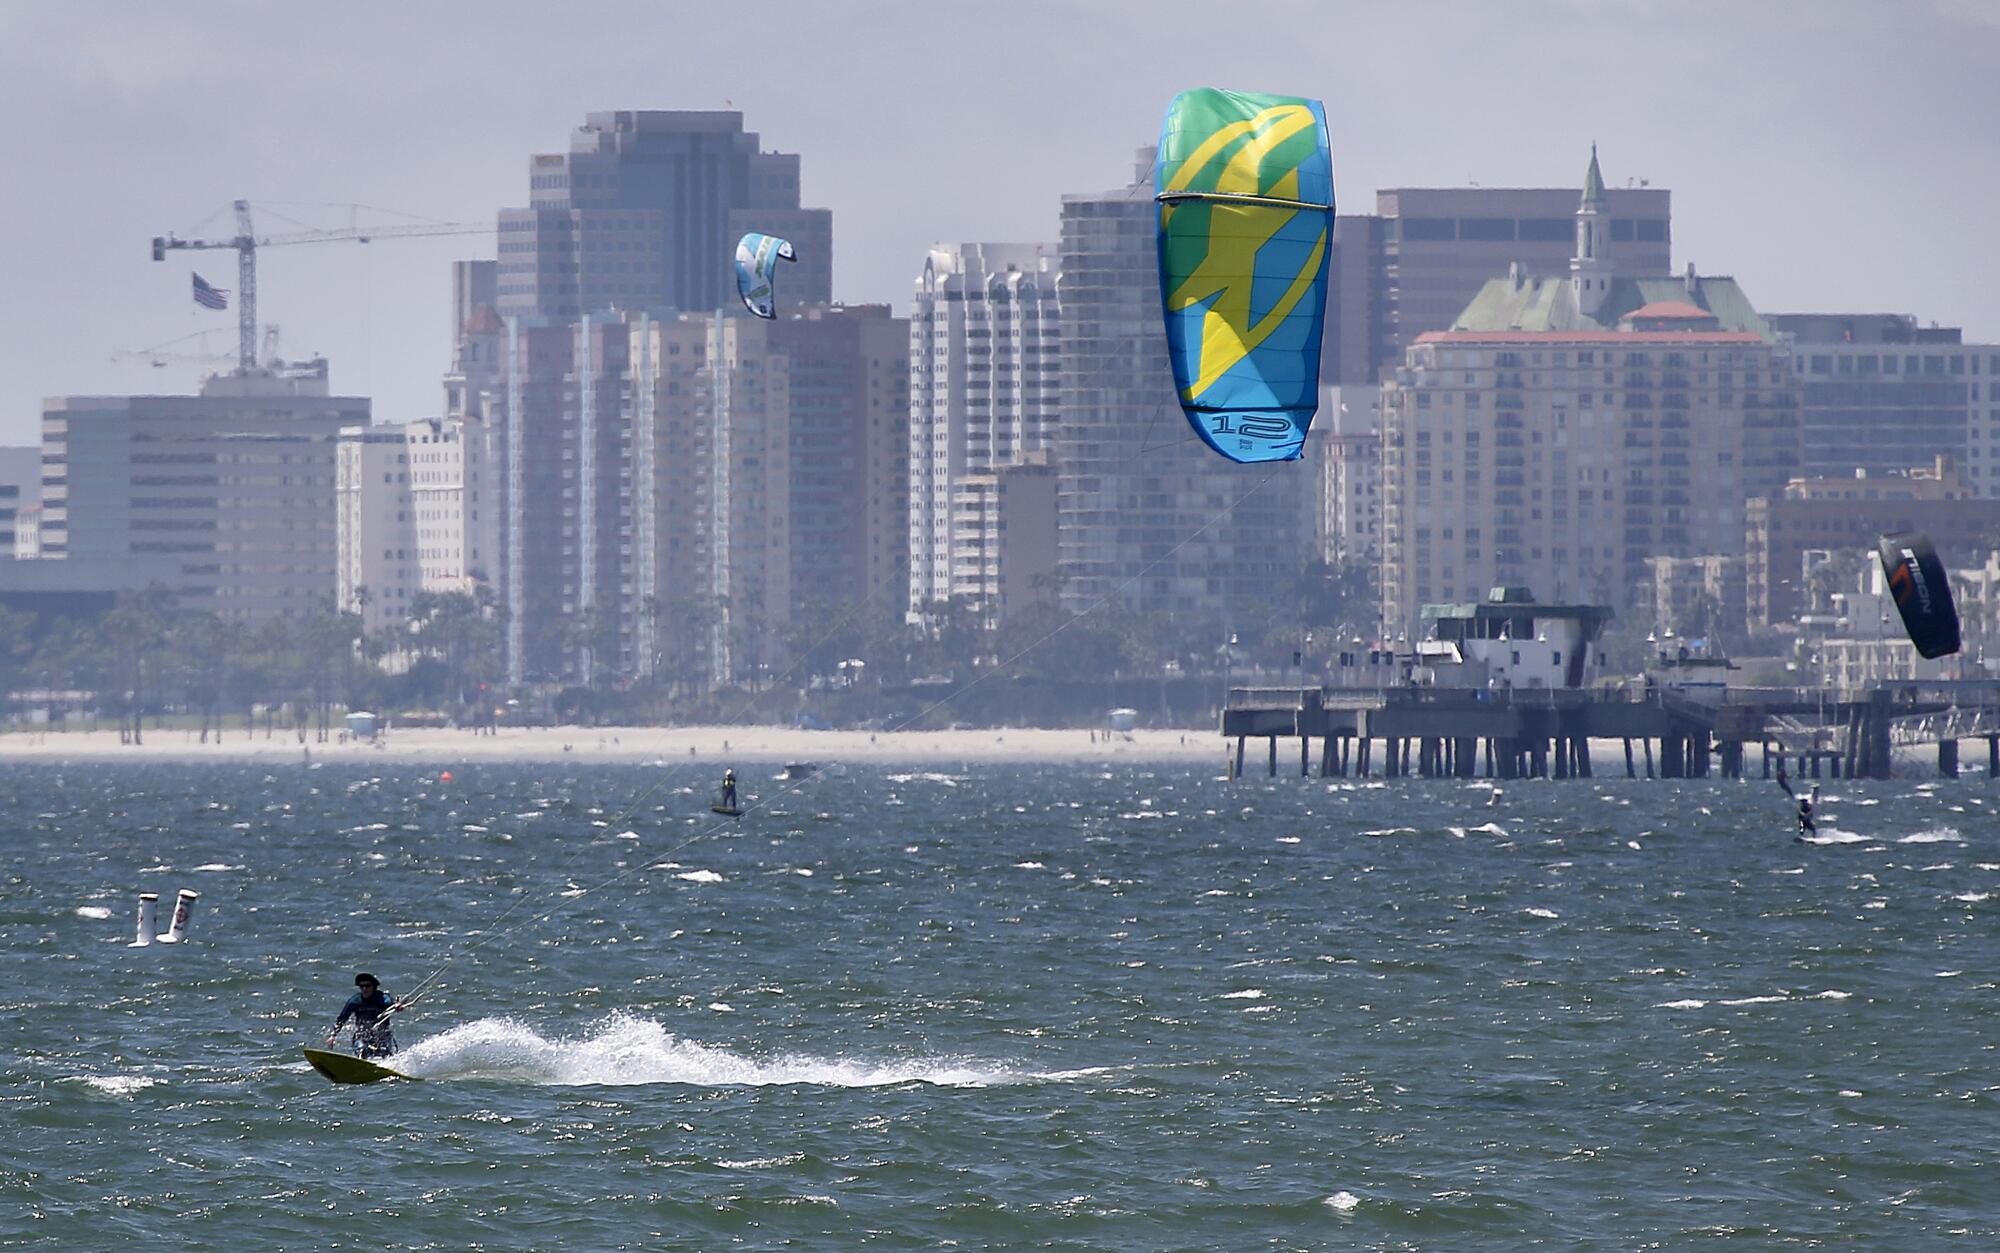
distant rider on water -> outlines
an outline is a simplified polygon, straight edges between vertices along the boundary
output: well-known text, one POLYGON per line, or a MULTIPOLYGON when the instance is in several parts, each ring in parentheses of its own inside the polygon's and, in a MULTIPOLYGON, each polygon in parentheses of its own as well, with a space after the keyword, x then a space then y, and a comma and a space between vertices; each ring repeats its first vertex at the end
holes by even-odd
POLYGON ((375 976, 365 972, 356 975, 354 981, 359 991, 346 1002, 334 1026, 328 1033, 328 1044, 334 1042, 341 1028, 352 1018, 354 1022, 353 1044, 356 1055, 363 1058, 387 1057, 393 1054, 397 1047, 387 1021, 388 1017, 404 1007, 393 996, 382 992, 375 976))
POLYGON ((726 770, 722 786, 720 803, 724 808, 733 809, 738 807, 737 779, 734 770, 731 768, 726 770))
POLYGON ((1819 790, 1817 784, 1813 785, 1807 795, 1800 795, 1794 792, 1786 775, 1781 760, 1777 774, 1777 781, 1788 796, 1798 803, 1797 819, 1799 824, 1798 840, 1805 840, 1817 834, 1814 818, 1815 806, 1819 790))

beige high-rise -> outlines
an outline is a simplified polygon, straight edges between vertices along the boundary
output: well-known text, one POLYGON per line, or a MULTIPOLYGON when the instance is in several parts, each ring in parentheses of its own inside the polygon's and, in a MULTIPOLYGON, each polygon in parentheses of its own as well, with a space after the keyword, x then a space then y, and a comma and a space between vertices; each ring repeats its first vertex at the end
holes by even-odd
POLYGON ((1414 635, 1425 603, 1476 600, 1498 585, 1527 586, 1544 599, 1627 606, 1649 574, 1648 558, 1742 555, 1746 499, 1780 492, 1798 465, 1798 400, 1791 358, 1730 278, 1623 275, 1607 248, 1606 196, 1594 153, 1577 217, 1568 275, 1531 278, 1521 266, 1487 284, 1447 330, 1419 335, 1383 391, 1383 598, 1386 629, 1414 635))
POLYGON ((794 666, 800 647, 852 613, 857 621, 901 616, 908 587, 908 323, 880 306, 810 308, 773 321, 734 316, 721 318, 720 370, 712 370, 718 322, 712 314, 630 319, 634 419, 634 599, 642 607, 634 628, 640 671, 691 684, 757 681, 794 666))

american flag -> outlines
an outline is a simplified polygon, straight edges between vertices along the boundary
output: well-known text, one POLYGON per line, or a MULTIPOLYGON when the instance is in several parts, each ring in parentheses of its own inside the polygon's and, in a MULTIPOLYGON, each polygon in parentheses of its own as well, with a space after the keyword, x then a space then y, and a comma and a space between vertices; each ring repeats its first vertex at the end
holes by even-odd
POLYGON ((205 308, 216 310, 227 309, 228 290, 213 287, 197 273, 192 275, 192 291, 194 302, 205 308))

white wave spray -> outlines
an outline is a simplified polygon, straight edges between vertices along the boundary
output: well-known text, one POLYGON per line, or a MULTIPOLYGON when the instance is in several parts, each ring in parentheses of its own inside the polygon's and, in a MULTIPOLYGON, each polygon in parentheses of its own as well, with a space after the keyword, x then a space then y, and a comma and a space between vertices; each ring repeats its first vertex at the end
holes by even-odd
POLYGON ((505 1018, 480 1019, 419 1042, 398 1053, 392 1065, 416 1078, 509 1080, 541 1085, 629 1085, 762 1086, 792 1084, 843 1087, 872 1087, 914 1082, 973 1087, 1035 1080, 1044 1077, 966 1058, 952 1057, 890 1061, 815 1057, 793 1053, 758 1059, 676 1037, 655 1021, 616 1013, 579 1038, 546 1038, 524 1023, 505 1018))

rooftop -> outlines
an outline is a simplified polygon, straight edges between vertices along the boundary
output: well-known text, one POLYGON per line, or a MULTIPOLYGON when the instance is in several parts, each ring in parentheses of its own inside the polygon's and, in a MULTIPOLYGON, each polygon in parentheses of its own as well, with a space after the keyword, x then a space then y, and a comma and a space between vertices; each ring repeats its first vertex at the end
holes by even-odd
POLYGON ((1506 277, 1489 280, 1449 327, 1450 332, 1608 332, 1614 334, 1621 320, 1657 305, 1684 306, 1696 316, 1714 317, 1718 331, 1744 333, 1766 341, 1774 338, 1771 328, 1756 311, 1733 278, 1722 276, 1613 277, 1610 291, 1597 317, 1586 316, 1577 306, 1568 277, 1528 277, 1518 269, 1506 277))

